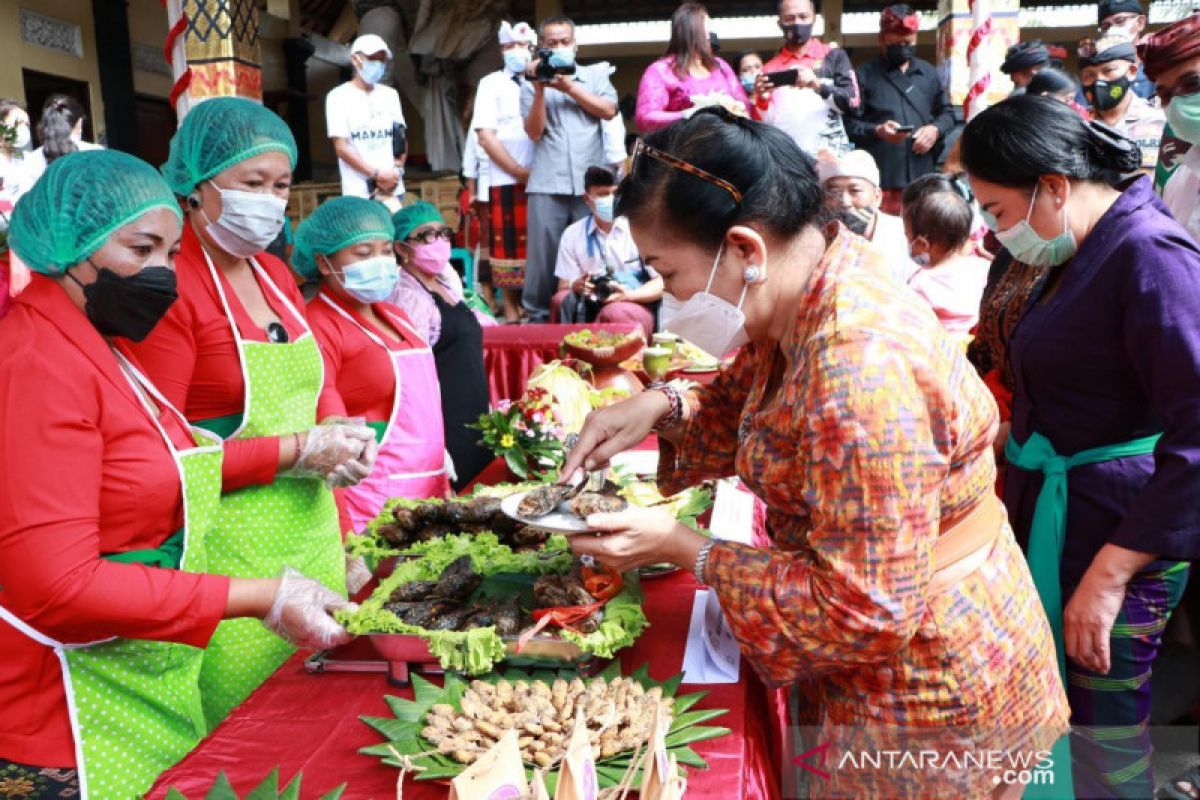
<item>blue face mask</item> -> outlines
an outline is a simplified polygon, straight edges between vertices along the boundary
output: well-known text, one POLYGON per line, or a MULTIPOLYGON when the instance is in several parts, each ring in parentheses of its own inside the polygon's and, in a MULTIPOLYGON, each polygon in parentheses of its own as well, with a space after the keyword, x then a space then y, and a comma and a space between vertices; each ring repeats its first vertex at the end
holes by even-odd
POLYGON ((378 83, 383 77, 387 66, 385 62, 373 60, 366 60, 358 70, 358 73, 364 82, 372 86, 378 83))
POLYGON ((347 294, 360 302, 371 304, 384 301, 391 296, 399 280, 398 266, 393 256, 386 255, 358 261, 347 266, 341 272, 341 283, 347 294))
MULTIPOLYGON (((1050 239, 1043 239, 1033 228, 1029 222, 1040 185, 1035 185, 1026 218, 1004 231, 995 231, 996 238, 1010 253, 1015 260, 1034 266, 1058 266, 1069 260, 1077 250, 1077 243, 1073 234, 1069 229, 1065 205, 1062 209, 1061 217, 1062 233, 1050 239)), ((993 215, 983 212, 990 227, 994 230, 996 221, 993 215)))
POLYGON ((504 51, 503 56, 504 65, 507 71, 514 74, 519 74, 525 71, 527 65, 530 59, 530 54, 528 50, 523 48, 517 48, 504 51))
POLYGON ((754 77, 742 77, 740 81, 743 88, 747 94, 753 93, 756 81, 754 77))
POLYGON ((553 67, 568 67, 574 65, 576 56, 574 47, 561 47, 550 50, 549 64, 553 67))
POLYGON ((610 223, 614 220, 615 199, 615 195, 606 195, 608 196, 592 197, 595 210, 595 214, 598 219, 606 223, 610 223))

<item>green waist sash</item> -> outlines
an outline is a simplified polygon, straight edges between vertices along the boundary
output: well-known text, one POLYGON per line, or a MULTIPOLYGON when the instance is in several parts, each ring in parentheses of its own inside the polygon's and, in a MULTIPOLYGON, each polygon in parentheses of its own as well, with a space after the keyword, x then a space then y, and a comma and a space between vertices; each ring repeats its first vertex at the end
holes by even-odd
MULTIPOLYGON (((1045 436, 1035 432, 1020 446, 1010 434, 1005 446, 1005 455, 1010 465, 1026 471, 1041 471, 1045 478, 1037 498, 1029 538, 1027 559, 1033 581, 1053 633, 1060 675, 1064 688, 1067 682, 1060 569, 1065 536, 1068 493, 1067 473, 1073 468, 1153 452, 1160 434, 1124 443, 1090 449, 1068 457, 1059 455, 1045 436)), ((1066 800, 1074 797, 1071 750, 1068 736, 1064 735, 1050 748, 1054 765, 1052 782, 1027 786, 1023 800, 1066 800)))
MULTIPOLYGON (((243 416, 240 412, 226 416, 195 421, 193 424, 219 436, 223 439, 228 439, 242 425, 243 416)), ((365 424, 374 432, 377 443, 382 443, 389 421, 369 421, 365 424)))
POLYGON ((1010 434, 1005 446, 1005 455, 1009 464, 1026 471, 1041 471, 1045 479, 1036 501, 1029 538, 1027 559, 1033 579, 1053 631, 1058 655, 1060 673, 1066 681, 1062 610, 1062 594, 1059 574, 1065 537, 1068 490, 1067 472, 1075 467, 1152 453, 1161 435, 1157 434, 1128 442, 1089 449, 1068 457, 1059 455, 1045 436, 1035 432, 1020 446, 1010 434))
POLYGON ((243 413, 235 413, 225 416, 193 421, 193 425, 207 430, 223 439, 229 439, 238 429, 242 425, 243 413))
POLYGON ((158 548, 137 550, 101 556, 106 560, 121 563, 138 563, 168 569, 179 569, 182 561, 184 546, 185 532, 184 528, 180 528, 163 542, 158 548))

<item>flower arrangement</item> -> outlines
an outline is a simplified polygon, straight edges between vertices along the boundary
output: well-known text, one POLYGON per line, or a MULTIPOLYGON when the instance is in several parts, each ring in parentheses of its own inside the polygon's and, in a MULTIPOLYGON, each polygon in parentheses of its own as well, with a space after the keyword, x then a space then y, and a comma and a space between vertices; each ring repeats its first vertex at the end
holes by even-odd
POLYGON ((492 411, 480 416, 478 422, 470 427, 482 432, 481 443, 490 449, 496 456, 504 458, 510 470, 522 480, 541 472, 557 470, 564 458, 563 442, 566 434, 563 424, 555 410, 551 393, 543 387, 531 387, 519 401, 501 400, 492 411))

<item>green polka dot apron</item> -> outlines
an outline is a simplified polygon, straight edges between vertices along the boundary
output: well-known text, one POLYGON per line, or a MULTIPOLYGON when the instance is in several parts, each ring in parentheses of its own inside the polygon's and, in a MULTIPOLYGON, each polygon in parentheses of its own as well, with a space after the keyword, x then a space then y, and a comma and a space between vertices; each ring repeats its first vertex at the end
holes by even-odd
MULTIPOLYGON (((105 800, 127 800, 141 796, 159 775, 186 755, 206 733, 199 688, 203 651, 184 644, 117 638, 81 645, 56 642, 1 609, 4 618, 28 636, 54 650, 61 664, 75 747, 81 797, 105 800)), ((166 413, 180 414, 118 353, 121 368, 174 457, 182 487, 184 527, 156 549, 115 554, 106 558, 198 572, 206 571, 206 541, 219 517, 222 449, 219 437, 192 427, 196 448, 179 451, 158 421, 146 395, 152 397, 166 413)))
MULTIPOLYGON (((333 495, 321 479, 278 476, 272 484, 246 487, 223 495, 220 506, 220 522, 208 542, 209 572, 237 577, 256 578, 276 577, 287 565, 345 595, 345 558, 333 495)), ((227 438, 282 436, 307 430, 316 424, 316 408, 324 377, 323 361, 316 342, 303 317, 255 260, 250 261, 260 281, 306 329, 295 342, 271 343, 244 340, 239 333, 225 290, 214 265, 204 254, 236 342, 246 390, 241 421, 227 438)), ((293 647, 264 628, 257 619, 239 619, 222 621, 205 652, 199 681, 205 716, 210 729, 220 722, 295 651, 293 647)))

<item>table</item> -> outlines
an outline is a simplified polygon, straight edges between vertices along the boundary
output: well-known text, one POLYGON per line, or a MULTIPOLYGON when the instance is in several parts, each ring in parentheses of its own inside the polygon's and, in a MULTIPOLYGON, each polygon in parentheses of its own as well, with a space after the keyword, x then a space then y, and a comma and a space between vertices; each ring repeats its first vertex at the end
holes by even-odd
MULTIPOLYGON (((160 777, 146 797, 163 798, 169 786, 177 788, 190 798, 201 798, 220 770, 224 770, 240 795, 246 793, 278 765, 283 783, 302 770, 304 798, 314 798, 346 781, 344 800, 395 798, 397 771, 374 758, 357 754, 359 748, 381 742, 382 737, 359 720, 359 715, 389 716, 384 694, 397 694, 411 698, 411 690, 389 687, 382 673, 329 673, 314 676, 303 671, 303 653, 286 662, 185 759, 160 777)), ((710 693, 696 708, 727 708, 729 713, 709 723, 733 729, 729 735, 692 746, 710 765, 709 771, 689 770, 688 799, 777 799, 779 774, 773 754, 770 704, 767 692, 744 661, 740 683, 708 687, 683 684, 680 694, 710 688, 710 693)), ((652 678, 660 681, 680 672, 695 583, 690 573, 678 573, 644 581, 645 608, 651 627, 635 645, 621 653, 620 661, 626 674, 648 661, 652 678)), ((405 800, 426 800, 448 796, 445 785, 407 780, 404 789, 405 800)))
POLYGON ((527 378, 540 364, 559 358, 559 344, 568 333, 584 329, 622 333, 641 330, 638 325, 607 323, 603 324, 544 324, 506 325, 483 328, 484 363, 489 385, 490 400, 493 405, 502 399, 517 400, 524 392, 527 378))

